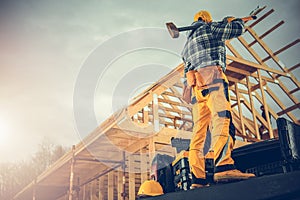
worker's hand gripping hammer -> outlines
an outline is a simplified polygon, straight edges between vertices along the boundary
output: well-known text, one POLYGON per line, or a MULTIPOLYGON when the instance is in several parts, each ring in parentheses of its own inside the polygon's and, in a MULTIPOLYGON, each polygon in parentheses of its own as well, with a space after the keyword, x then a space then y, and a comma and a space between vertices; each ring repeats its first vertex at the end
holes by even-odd
MULTIPOLYGON (((177 27, 173 22, 169 22, 165 24, 172 38, 178 38, 179 36, 179 32, 187 31, 192 30, 193 30, 199 27, 199 25, 197 24, 189 26, 183 27, 177 27)), ((250 15, 252 16, 249 16, 241 18, 244 22, 250 21, 251 20, 255 20, 257 17, 254 15, 250 15)), ((227 18, 227 19, 229 23, 236 18, 232 17, 227 18)))

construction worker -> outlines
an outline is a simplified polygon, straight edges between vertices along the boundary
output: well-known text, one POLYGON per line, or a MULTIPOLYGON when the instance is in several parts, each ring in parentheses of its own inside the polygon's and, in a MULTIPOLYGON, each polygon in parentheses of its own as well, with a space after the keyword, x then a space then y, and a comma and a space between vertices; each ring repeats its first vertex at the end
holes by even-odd
POLYGON ((192 25, 200 25, 188 33, 186 42, 182 53, 182 57, 185 64, 185 83, 186 87, 185 92, 191 88, 191 99, 194 125, 193 130, 193 135, 191 139, 189 157, 189 162, 192 174, 192 188, 206 186, 208 182, 205 171, 205 157, 203 149, 207 131, 210 127, 211 137, 211 143, 209 156, 213 157, 215 167, 214 176, 214 181, 219 182, 247 179, 256 175, 242 172, 234 168, 234 161, 231 157, 231 153, 234 143, 233 137, 230 137, 229 130, 231 118, 231 106, 229 100, 228 81, 224 73, 226 69, 226 54, 225 41, 242 35, 244 31, 244 22, 238 18, 227 17, 222 21, 213 23, 211 15, 208 11, 200 11, 194 17, 194 21, 192 25))
POLYGON ((152 180, 148 180, 144 182, 143 182, 140 187, 137 195, 137 199, 140 199, 153 196, 158 196, 164 194, 163 191, 163 189, 159 182, 152 180))

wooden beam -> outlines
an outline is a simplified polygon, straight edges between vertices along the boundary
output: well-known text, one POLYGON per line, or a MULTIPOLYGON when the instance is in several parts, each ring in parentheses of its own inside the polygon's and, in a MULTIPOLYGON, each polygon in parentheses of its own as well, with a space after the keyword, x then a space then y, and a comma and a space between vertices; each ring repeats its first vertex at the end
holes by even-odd
MULTIPOLYGON (((247 43, 242 37, 238 37, 239 40, 253 57, 262 65, 265 65, 262 61, 258 54, 250 47, 248 47, 247 43)), ((254 31, 250 28, 248 28, 248 30, 252 36, 256 39, 265 50, 270 52, 271 51, 263 41, 259 39, 254 31)), ((277 82, 280 87, 289 97, 294 103, 298 103, 296 99, 291 95, 288 94, 289 91, 287 89, 281 82, 280 80, 277 80, 277 82)), ((284 76, 289 77, 293 80, 294 83, 298 83, 293 76, 285 72, 284 71, 285 75, 283 75, 283 73, 279 71, 277 72, 268 69, 266 71, 270 74, 270 72, 279 74, 284 76)), ((279 62, 279 60, 277 60, 277 62, 276 63, 282 68, 279 62)), ((274 78, 274 80, 276 75, 271 75, 274 78)), ((292 118, 293 121, 296 118, 292 118)), ((270 92, 272 91, 268 90, 266 90, 270 92)), ((275 58, 274 59, 279 59, 277 58, 273 57, 275 58)), ((290 116, 292 116, 291 114, 290 116)), ((261 80, 261 77, 260 78, 261 80)), ((274 97, 273 98, 274 100, 274 97)))
POLYGON ((148 180, 148 171, 147 167, 148 163, 148 158, 147 154, 148 155, 145 149, 143 148, 141 148, 140 151, 140 159, 141 163, 140 161, 141 175, 141 183, 146 182, 144 181, 148 180))
MULTIPOLYGON (((260 84, 255 84, 257 85, 251 86, 250 90, 251 92, 256 90, 260 88, 260 84)), ((263 80, 263 81, 262 85, 265 86, 267 84, 266 81, 263 80)))
POLYGON ((114 171, 112 171, 108 173, 108 180, 107 189, 108 199, 114 199, 114 171))
POLYGON ((128 158, 129 178, 128 183, 129 181, 129 200, 135 200, 136 195, 135 190, 135 174, 134 172, 135 170, 133 155, 130 155, 128 158))
MULTIPOLYGON (((249 28, 249 33, 258 41, 260 45, 274 61, 281 70, 285 73, 286 73, 286 77, 291 79, 294 84, 298 87, 300 87, 300 84, 298 80, 291 74, 289 74, 287 70, 283 64, 276 55, 276 54, 272 52, 272 51, 263 41, 259 39, 257 35, 253 29, 249 28)), ((280 87, 286 92, 290 99, 295 103, 299 102, 292 96, 294 95, 289 95, 288 92, 287 88, 284 86, 280 80, 278 80, 280 87)), ((300 41, 300 39, 295 40, 295 41, 283 48, 284 50, 294 45, 300 41)), ((256 53, 254 58, 258 60, 260 64, 263 64, 264 62, 256 53)), ((272 75, 272 76, 275 80, 276 75, 272 75)), ((249 47, 248 50, 251 50, 249 47)), ((281 73, 276 73, 279 74, 281 73)))
POLYGON ((274 138, 273 130, 271 124, 269 114, 269 110, 266 99, 264 87, 262 83, 261 74, 260 70, 258 70, 259 81, 260 87, 263 103, 264 108, 266 115, 267 127, 269 134, 270 138, 274 138))
MULTIPOLYGON (((238 66, 232 67, 229 63, 226 68, 226 71, 230 71, 241 74, 246 76, 250 76, 256 78, 258 78, 258 74, 257 76, 256 71, 252 73, 249 72, 245 70, 239 69, 238 66)), ((273 78, 265 77, 267 76, 262 76, 262 78, 263 80, 269 82, 274 83, 276 82, 273 78)), ((242 84, 246 85, 246 82, 244 80, 240 80, 239 83, 242 84)), ((242 64, 239 65, 243 66, 242 64)), ((230 77, 229 75, 228 79, 230 77)), ((236 66, 236 63, 235 64, 236 66)))
POLYGON ((152 108, 153 118, 154 131, 157 132, 159 131, 160 122, 159 121, 158 104, 158 98, 157 94, 153 94, 152 108))
POLYGON ((72 148, 72 156, 70 170, 69 189, 69 193, 68 198, 69 200, 73 200, 74 194, 74 178, 75 174, 74 176, 75 160, 75 145, 73 145, 72 148))
MULTIPOLYGON (((262 104, 263 104, 263 101, 261 97, 260 96, 260 95, 256 90, 255 93, 254 97, 262 104)), ((273 109, 269 108, 269 111, 275 120, 279 117, 278 116, 277 114, 273 109)), ((265 120, 261 120, 264 118, 259 118, 260 122, 266 126, 268 125, 266 123, 265 120)), ((268 94, 268 91, 267 92, 268 94)))
POLYGON ((242 109, 241 101, 241 97, 239 92, 238 85, 239 84, 235 83, 235 90, 237 101, 239 113, 240 120, 242 132, 242 135, 246 136, 246 133, 245 129, 244 120, 242 109))
POLYGON ((183 68, 184 64, 183 63, 179 65, 179 66, 166 76, 160 80, 133 100, 133 102, 129 105, 127 109, 128 111, 128 115, 131 116, 138 112, 139 111, 153 100, 153 94, 160 95, 167 89, 177 83, 178 83, 178 80, 182 77, 183 73, 183 68))
POLYGON ((179 106, 183 106, 189 108, 193 107, 192 106, 192 105, 186 103, 182 103, 170 100, 159 98, 158 97, 158 101, 161 102, 166 103, 172 105, 179 106))
POLYGON ((123 190, 123 180, 125 183, 125 175, 123 178, 123 175, 124 171, 123 173, 120 169, 118 172, 117 183, 118 184, 117 187, 117 192, 118 190, 117 199, 119 200, 123 200, 123 195, 122 195, 124 191, 123 190))
POLYGON ((249 27, 253 27, 257 24, 263 20, 267 17, 274 12, 274 9, 272 9, 266 13, 262 16, 254 21, 249 27))
MULTIPOLYGON (((257 133, 259 133, 258 126, 257 122, 255 109, 254 105, 254 101, 252 95, 253 87, 251 87, 251 83, 248 76, 247 75, 246 79, 248 91, 249 100, 250 100, 251 109, 250 109, 252 113, 254 125, 256 137, 260 140, 261 138, 260 139, 260 134, 257 133)), ((259 83, 259 87, 263 86, 262 85, 262 83, 259 83)))
POLYGON ((144 124, 148 124, 149 122, 149 111, 148 107, 144 107, 142 111, 142 113, 143 119, 142 119, 144 124))
POLYGON ((296 104, 287 108, 286 109, 279 112, 277 114, 280 116, 287 113, 292 111, 296 109, 300 109, 300 103, 296 104))
POLYGON ((150 161, 153 160, 153 159, 155 155, 155 144, 154 137, 155 136, 151 137, 148 139, 149 143, 148 141, 149 147, 149 159, 150 161))
POLYGON ((291 94, 298 92, 300 89, 300 88, 296 88, 292 90, 288 93, 291 94))
MULTIPOLYGON (((283 76, 288 77, 287 73, 271 68, 270 69, 267 65, 263 64, 259 64, 246 60, 238 58, 228 55, 227 56, 228 59, 236 62, 241 63, 247 66, 247 65, 251 67, 256 67, 254 68, 260 69, 274 73, 279 74, 283 76)), ((240 38, 239 36, 239 40, 243 40, 240 38)))
MULTIPOLYGON (((283 24, 284 24, 284 21, 280 21, 280 22, 264 33, 258 38, 261 39, 262 39, 269 34, 279 27, 283 24)), ((257 40, 254 40, 253 42, 248 45, 248 47, 250 47, 254 45, 256 42, 257 44, 257 40)))
MULTIPOLYGON (((288 71, 286 72, 290 72, 300 67, 300 63, 297 64, 286 70, 288 71)), ((280 75, 278 75, 275 77, 277 79, 282 76, 280 75)))
POLYGON ((288 72, 290 72, 300 67, 300 63, 297 64, 292 67, 288 69, 288 72))
POLYGON ((250 76, 253 74, 249 72, 249 71, 238 68, 231 66, 229 65, 231 64, 227 65, 226 70, 226 71, 230 71, 240 74, 247 76, 247 75, 250 76))
POLYGON ((270 59, 282 52, 295 45, 299 43, 300 41, 300 39, 296 39, 296 40, 285 46, 275 52, 271 54, 267 57, 262 60, 264 62, 265 62, 270 59))
MULTIPOLYGON (((286 107, 282 102, 273 92, 268 86, 266 86, 267 92, 277 104, 283 111, 284 109, 285 111, 286 107)), ((286 113, 288 117, 290 117, 293 122, 296 122, 297 120, 295 116, 291 113, 287 112, 289 113, 286 113)))

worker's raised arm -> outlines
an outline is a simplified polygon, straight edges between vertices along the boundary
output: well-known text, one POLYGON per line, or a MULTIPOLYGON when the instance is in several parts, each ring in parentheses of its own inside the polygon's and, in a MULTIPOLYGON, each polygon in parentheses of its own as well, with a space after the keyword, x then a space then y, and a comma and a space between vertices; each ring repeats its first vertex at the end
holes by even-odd
POLYGON ((244 21, 240 18, 236 18, 232 20, 227 20, 233 17, 226 17, 220 22, 212 22, 211 25, 211 29, 213 36, 219 40, 223 41, 238 37, 244 33, 244 21))

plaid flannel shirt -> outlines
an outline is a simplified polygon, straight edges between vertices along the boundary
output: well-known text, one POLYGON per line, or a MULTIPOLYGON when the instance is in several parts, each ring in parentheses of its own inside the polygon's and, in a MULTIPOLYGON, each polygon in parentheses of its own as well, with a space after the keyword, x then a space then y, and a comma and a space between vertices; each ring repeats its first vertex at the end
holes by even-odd
POLYGON ((219 22, 206 23, 202 21, 198 21, 193 23, 193 25, 199 25, 198 28, 189 32, 187 38, 187 42, 186 42, 182 52, 182 57, 185 64, 185 73, 192 70, 196 70, 203 67, 217 65, 221 66, 224 72, 226 68, 226 52, 225 41, 229 39, 235 38, 243 34, 244 30, 244 22, 238 18, 228 23, 225 17, 224 20, 219 22))

